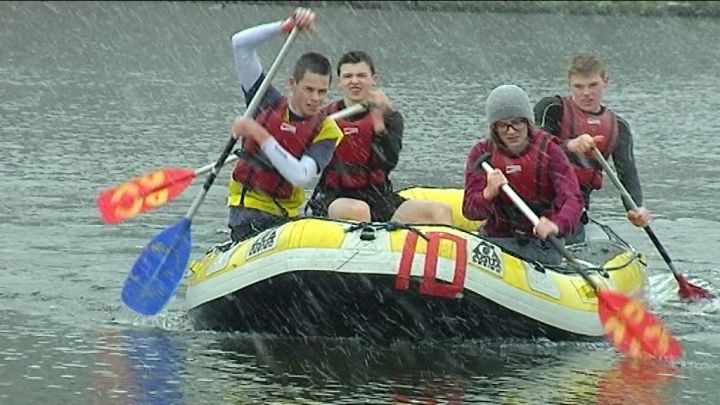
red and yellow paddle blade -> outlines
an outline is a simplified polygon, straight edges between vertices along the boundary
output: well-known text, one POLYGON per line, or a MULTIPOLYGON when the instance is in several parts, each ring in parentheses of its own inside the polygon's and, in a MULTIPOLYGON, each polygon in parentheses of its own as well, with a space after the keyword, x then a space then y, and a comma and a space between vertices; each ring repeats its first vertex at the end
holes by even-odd
POLYGON ((649 357, 670 360, 679 358, 682 354, 682 347, 668 331, 664 325, 639 302, 621 293, 606 289, 600 289, 598 293, 598 303, 601 322, 607 336, 621 352, 625 353, 632 357, 649 357))
POLYGON ((714 298, 714 294, 707 290, 703 288, 693 284, 687 281, 687 280, 683 275, 678 273, 675 278, 678 282, 679 286, 679 294, 683 299, 687 299, 691 300, 696 299, 710 299, 714 298))
POLYGON ((103 221, 108 224, 115 224, 127 219, 132 218, 142 213, 164 205, 187 188, 196 175, 194 171, 177 168, 169 168, 150 173, 134 178, 123 184, 105 190, 100 193, 97 200, 97 207, 103 221))

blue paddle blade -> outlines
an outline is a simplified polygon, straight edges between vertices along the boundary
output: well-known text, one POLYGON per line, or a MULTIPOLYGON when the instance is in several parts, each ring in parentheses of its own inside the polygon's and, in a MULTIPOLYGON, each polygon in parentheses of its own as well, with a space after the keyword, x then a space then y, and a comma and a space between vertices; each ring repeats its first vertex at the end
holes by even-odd
POLYGON ((143 315, 155 315, 168 303, 175 293, 182 279, 189 260, 191 245, 190 219, 184 218, 155 236, 145 247, 134 264, 122 290, 122 299, 129 308, 143 315))

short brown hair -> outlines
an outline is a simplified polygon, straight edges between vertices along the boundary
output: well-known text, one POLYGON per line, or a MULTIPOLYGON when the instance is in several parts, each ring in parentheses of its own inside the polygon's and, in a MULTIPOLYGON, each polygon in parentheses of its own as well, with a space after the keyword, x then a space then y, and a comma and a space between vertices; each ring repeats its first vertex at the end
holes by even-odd
POLYGON ((376 74, 375 73, 375 66, 373 61, 371 57, 366 53, 362 51, 351 51, 344 54, 340 59, 337 65, 337 74, 339 78, 342 65, 347 64, 355 64, 365 62, 369 67, 372 75, 376 74))
POLYGON ((327 76, 332 80, 332 70, 330 62, 325 56, 315 52, 309 52, 302 55, 296 62, 293 73, 293 77, 297 83, 298 82, 303 79, 306 72, 317 74, 323 76, 327 76))
POLYGON ((583 53, 576 55, 572 60, 568 72, 568 79, 573 75, 589 76, 596 73, 600 75, 603 79, 607 78, 607 74, 606 65, 603 59, 592 53, 583 53))

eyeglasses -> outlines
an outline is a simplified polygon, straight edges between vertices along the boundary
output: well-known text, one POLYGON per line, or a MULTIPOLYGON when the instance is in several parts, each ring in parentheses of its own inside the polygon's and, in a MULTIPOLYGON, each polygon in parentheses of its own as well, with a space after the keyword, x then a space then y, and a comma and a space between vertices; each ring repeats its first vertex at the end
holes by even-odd
POLYGON ((496 122, 494 125, 496 130, 500 133, 507 133, 511 127, 517 132, 518 132, 526 127, 527 123, 526 119, 515 119, 508 123, 506 122, 496 122))

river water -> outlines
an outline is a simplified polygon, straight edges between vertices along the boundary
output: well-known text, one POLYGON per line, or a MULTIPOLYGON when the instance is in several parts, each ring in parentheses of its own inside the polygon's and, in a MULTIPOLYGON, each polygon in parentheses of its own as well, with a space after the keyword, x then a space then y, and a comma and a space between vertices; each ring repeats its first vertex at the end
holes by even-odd
MULTIPOLYGON (((617 193, 609 186, 594 197, 593 212, 649 257, 649 305, 685 346, 685 358, 673 364, 628 362, 607 343, 498 342, 373 346, 354 341, 296 340, 195 331, 185 320, 183 290, 160 316, 145 318, 134 315, 120 301, 120 289, 139 251, 155 234, 180 219, 199 191, 199 181, 165 207, 114 227, 100 223, 94 200, 102 189, 150 170, 171 167, 196 168, 215 161, 228 137, 231 119, 245 108, 233 70, 229 37, 252 24, 280 19, 291 11, 287 7, 238 4, 223 6, 206 3, 29 3, 1 2, 0 7, 0 252, 3 273, 0 285, 0 403, 118 403, 624 403, 628 404, 718 403, 719 309, 717 302, 680 302, 670 272, 643 232, 625 222, 617 193)), ((595 50, 609 58, 612 84, 606 101, 631 123, 646 202, 655 215, 653 226, 678 266, 695 283, 711 288, 720 285, 719 181, 716 161, 720 78, 716 68, 720 53, 718 20, 360 10, 334 7, 319 10, 319 33, 297 41, 278 77, 287 77, 293 60, 307 50, 321 50, 335 61, 347 49, 365 49, 375 57, 383 86, 406 117, 405 149, 393 180, 398 187, 417 185, 462 187, 465 155, 484 131, 484 99, 494 86, 511 82, 527 88, 532 99, 565 91, 564 72, 569 58, 578 51, 595 50)), ((225 180, 219 180, 192 223, 193 259, 200 258, 209 245, 226 239, 225 180)), ((283 43, 279 39, 259 49, 266 68, 283 43)))

